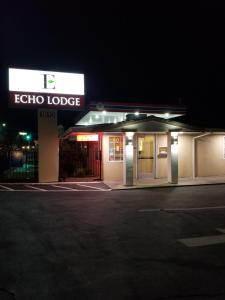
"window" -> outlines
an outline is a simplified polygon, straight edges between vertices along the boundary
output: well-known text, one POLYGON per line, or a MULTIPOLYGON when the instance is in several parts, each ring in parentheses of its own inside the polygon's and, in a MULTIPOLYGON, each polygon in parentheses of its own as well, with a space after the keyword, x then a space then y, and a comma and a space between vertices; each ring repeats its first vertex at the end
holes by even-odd
POLYGON ((223 157, 225 160, 225 135, 223 138, 223 157))
POLYGON ((109 139, 109 161, 122 161, 123 159, 123 137, 121 136, 110 136, 109 139))

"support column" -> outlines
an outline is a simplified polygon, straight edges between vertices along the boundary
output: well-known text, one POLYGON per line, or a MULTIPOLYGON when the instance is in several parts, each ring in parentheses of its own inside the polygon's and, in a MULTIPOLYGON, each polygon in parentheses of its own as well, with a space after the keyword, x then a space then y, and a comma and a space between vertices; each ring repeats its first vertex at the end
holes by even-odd
POLYGON ((168 155, 167 159, 168 163, 168 182, 170 183, 177 184, 178 182, 178 132, 168 132, 167 137, 167 143, 168 155))
POLYGON ((38 112, 38 172, 39 182, 51 182, 58 181, 59 163, 59 146, 57 126, 57 111, 55 110, 43 109, 39 109, 38 112))
POLYGON ((124 185, 131 186, 133 185, 133 148, 134 148, 133 144, 133 140, 134 132, 126 132, 125 135, 125 146, 124 165, 124 185))

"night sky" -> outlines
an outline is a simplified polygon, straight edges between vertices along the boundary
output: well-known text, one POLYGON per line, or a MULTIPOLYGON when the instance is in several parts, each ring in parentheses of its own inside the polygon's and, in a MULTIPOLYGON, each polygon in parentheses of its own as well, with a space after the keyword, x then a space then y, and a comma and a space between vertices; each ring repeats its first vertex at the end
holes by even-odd
MULTIPOLYGON (((1 36, 0 51, 0 121, 7 121, 11 127, 22 129, 34 129, 36 125, 36 111, 8 110, 7 73, 8 67, 12 67, 71 72, 85 73, 86 101, 142 102, 147 103, 174 104, 182 103, 187 106, 188 114, 184 120, 196 124, 212 127, 225 127, 225 11, 224 6, 209 5, 206 1, 201 7, 196 5, 182 6, 177 4, 172 6, 170 1, 168 5, 153 6, 153 4, 147 7, 137 1, 135 5, 123 5, 108 1, 98 4, 94 1, 83 4, 73 0, 73 6, 62 1, 58 7, 56 2, 42 1, 16 2, 11 2, 1 8, 0 17, 0 32, 1 36)), ((73 125, 74 113, 65 111, 59 113, 59 122, 67 126, 73 125)))

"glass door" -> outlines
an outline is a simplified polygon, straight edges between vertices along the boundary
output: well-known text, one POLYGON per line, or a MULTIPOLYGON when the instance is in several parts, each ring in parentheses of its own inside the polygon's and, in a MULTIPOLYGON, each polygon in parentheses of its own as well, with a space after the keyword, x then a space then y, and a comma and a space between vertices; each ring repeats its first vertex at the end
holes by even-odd
POLYGON ((137 144, 137 168, 138 174, 137 174, 139 179, 150 178, 152 178, 154 174, 154 135, 141 135, 143 136, 138 136, 137 144))

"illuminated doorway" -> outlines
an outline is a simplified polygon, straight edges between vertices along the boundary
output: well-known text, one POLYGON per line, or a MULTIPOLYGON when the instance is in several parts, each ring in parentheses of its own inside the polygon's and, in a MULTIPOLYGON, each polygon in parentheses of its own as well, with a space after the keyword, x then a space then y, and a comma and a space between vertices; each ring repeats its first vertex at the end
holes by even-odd
POLYGON ((137 141, 137 178, 140 179, 154 178, 154 152, 155 139, 154 135, 139 135, 137 141))

